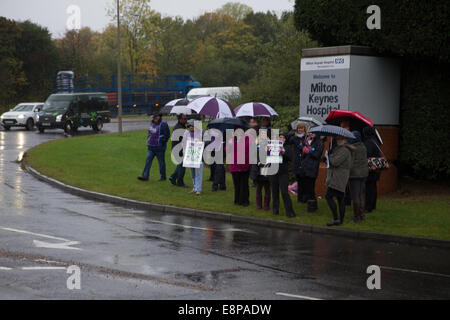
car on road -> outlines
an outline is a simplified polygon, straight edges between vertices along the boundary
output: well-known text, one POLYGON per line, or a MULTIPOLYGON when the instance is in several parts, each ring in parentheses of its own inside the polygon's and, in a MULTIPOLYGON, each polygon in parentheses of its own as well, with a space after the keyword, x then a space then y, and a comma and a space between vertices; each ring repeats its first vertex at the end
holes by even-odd
POLYGON ((0 120, 2 125, 7 132, 12 127, 23 127, 28 130, 32 130, 36 122, 36 118, 38 113, 43 107, 43 103, 34 102, 32 103, 21 103, 9 111, 1 115, 0 120))
POLYGON ((111 115, 108 103, 108 96, 104 93, 62 93, 60 94, 53 94, 49 96, 37 118, 36 125, 40 133, 44 133, 46 129, 63 129, 67 134, 71 134, 77 131, 81 127, 90 127, 97 132, 102 131, 104 123, 109 123, 111 120, 111 115))

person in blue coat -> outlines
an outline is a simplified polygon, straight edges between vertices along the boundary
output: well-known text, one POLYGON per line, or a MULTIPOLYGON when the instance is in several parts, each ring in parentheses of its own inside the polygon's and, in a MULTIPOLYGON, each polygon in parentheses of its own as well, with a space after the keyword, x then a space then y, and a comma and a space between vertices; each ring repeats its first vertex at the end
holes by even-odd
POLYGON ((170 131, 169 127, 167 123, 162 121, 162 114, 157 114, 153 116, 153 119, 148 130, 148 134, 147 143, 148 151, 142 176, 138 177, 139 180, 144 181, 148 181, 153 160, 156 156, 159 164, 160 174, 160 181, 166 181, 166 170, 165 155, 167 147, 167 143, 170 137, 170 131))

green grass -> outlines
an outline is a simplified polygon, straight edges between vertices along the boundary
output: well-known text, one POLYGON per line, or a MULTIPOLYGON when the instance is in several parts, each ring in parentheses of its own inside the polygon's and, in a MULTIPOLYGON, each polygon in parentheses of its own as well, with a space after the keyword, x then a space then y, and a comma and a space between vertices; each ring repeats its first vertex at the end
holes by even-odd
MULTIPOLYGON (((122 137, 116 134, 91 136, 57 140, 40 145, 27 153, 25 161, 42 173, 68 184, 85 189, 143 201, 192 208, 270 219, 290 221, 323 226, 330 220, 331 214, 324 200, 319 200, 319 211, 315 213, 304 213, 306 206, 293 201, 298 218, 288 219, 283 216, 273 216, 267 212, 256 210, 254 203, 255 188, 251 188, 251 206, 247 208, 233 206, 233 188, 231 176, 227 173, 227 192, 211 192, 211 183, 206 181, 209 176, 209 169, 205 169, 204 174, 203 195, 197 196, 188 194, 189 189, 184 189, 173 186, 168 182, 158 182, 159 170, 156 159, 152 168, 150 182, 142 183, 136 179, 142 172, 146 155, 146 131, 125 132, 122 137)), ((450 239, 450 196, 440 196, 430 198, 424 197, 413 199, 387 197, 380 199, 376 213, 367 214, 367 221, 361 224, 344 224, 343 228, 412 236, 419 236, 444 239, 450 239)), ((168 177, 173 171, 175 166, 170 159, 169 149, 167 155, 167 171, 168 177)), ((189 169, 184 180, 192 186, 189 169)), ((350 221, 351 208, 347 209, 347 221, 350 221)), ((281 205, 281 214, 285 210, 281 205)))

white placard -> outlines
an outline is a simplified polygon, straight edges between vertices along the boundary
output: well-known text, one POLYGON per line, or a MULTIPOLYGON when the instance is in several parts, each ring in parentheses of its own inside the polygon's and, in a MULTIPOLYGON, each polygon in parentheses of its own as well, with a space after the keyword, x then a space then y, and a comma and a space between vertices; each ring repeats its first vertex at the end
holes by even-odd
POLYGON ((203 153, 205 145, 205 143, 201 141, 195 141, 191 139, 189 140, 188 140, 186 145, 186 149, 184 153, 183 167, 190 168, 200 168, 201 164, 203 160, 203 153))
POLYGON ((283 147, 283 143, 281 141, 277 140, 269 140, 267 145, 268 151, 268 155, 266 161, 268 163, 277 163, 279 164, 283 163, 283 159, 281 153, 281 148, 283 147))

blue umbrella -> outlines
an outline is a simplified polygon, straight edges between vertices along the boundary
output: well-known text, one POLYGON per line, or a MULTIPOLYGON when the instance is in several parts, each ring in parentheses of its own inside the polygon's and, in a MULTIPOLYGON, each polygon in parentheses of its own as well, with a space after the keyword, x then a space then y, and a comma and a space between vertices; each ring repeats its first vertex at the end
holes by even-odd
POLYGON ((351 132, 344 128, 332 125, 321 125, 323 126, 318 126, 310 129, 309 132, 321 136, 331 136, 333 137, 340 136, 351 139, 355 139, 356 138, 351 132))

